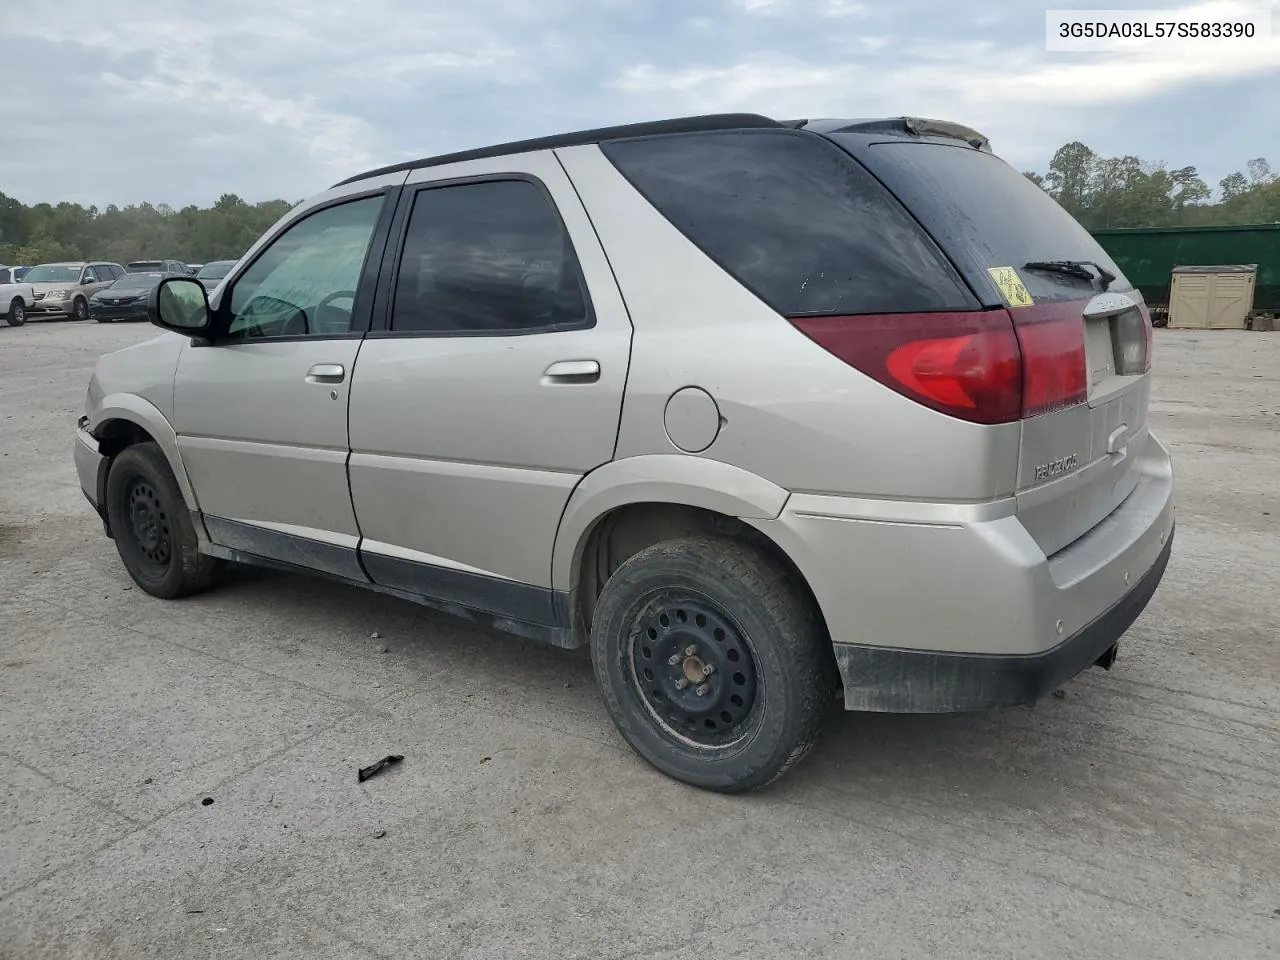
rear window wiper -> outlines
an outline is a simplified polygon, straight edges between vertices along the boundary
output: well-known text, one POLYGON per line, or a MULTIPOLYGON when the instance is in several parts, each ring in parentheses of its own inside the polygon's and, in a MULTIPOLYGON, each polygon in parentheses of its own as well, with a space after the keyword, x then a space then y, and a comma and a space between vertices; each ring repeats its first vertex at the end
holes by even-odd
POLYGON ((1085 267, 1093 267, 1097 272, 1097 277, 1100 281, 1102 289, 1106 291, 1111 283, 1116 279, 1115 275, 1095 262, 1086 260, 1069 260, 1065 261, 1032 261, 1024 264, 1024 269, 1039 270, 1058 273, 1092 281, 1096 276, 1085 267))

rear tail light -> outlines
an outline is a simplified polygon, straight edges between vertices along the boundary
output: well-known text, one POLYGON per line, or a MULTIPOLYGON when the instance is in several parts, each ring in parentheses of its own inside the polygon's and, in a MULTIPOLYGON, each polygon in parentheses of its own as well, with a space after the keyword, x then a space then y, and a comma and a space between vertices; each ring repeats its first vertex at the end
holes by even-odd
POLYGON ((1152 329, 1148 309, 1144 306, 1140 306, 1117 316, 1115 323, 1118 344, 1116 373, 1123 376, 1140 375, 1150 371, 1151 355, 1152 329))
POLYGON ((1081 403, 1087 399, 1088 379, 1084 333, 1084 320, 1078 303, 1066 302, 1045 304, 1011 311, 1023 355, 1024 383, 1022 402, 1022 418, 1031 418, 1081 403))
POLYGON ((931 408, 963 420, 984 424, 997 424, 1033 417, 1085 401, 1087 394, 1084 327, 1079 305, 1048 304, 1016 309, 973 312, 794 318, 790 322, 824 349, 884 385, 931 408))

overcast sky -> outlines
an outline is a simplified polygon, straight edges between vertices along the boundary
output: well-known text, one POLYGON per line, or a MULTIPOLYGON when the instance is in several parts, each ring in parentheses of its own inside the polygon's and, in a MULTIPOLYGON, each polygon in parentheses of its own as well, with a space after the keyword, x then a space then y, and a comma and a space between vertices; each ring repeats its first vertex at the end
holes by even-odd
MULTIPOLYGON (((1280 169, 1280 36, 1228 56, 1162 52, 1046 54, 1044 7, 1102 7, 1104 3, 923 0, 184 0, 0 0, 0 191, 28 202, 67 200, 98 204, 140 202, 207 205, 227 191, 249 200, 303 198, 361 169, 430 154, 599 125, 720 111, 752 111, 778 117, 917 115, 962 121, 990 136, 995 151, 1022 169, 1044 170, 1058 145, 1078 138, 1105 155, 1134 154, 1172 166, 1195 165, 1211 186, 1254 156, 1266 156, 1280 169)), ((1256 0, 1254 8, 1270 8, 1280 32, 1280 0, 1256 0)), ((1128 8, 1188 7, 1186 2, 1129 3, 1128 8)))

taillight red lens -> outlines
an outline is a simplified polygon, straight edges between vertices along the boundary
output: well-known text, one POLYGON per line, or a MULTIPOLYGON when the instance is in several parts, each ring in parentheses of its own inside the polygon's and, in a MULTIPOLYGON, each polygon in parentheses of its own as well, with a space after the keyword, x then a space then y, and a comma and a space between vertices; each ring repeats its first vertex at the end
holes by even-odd
POLYGON ((828 351, 883 384, 931 408, 971 422, 993 424, 1015 421, 1021 414, 1022 374, 1018 343, 1008 311, 793 318, 791 323, 828 351))
POLYGON ((1039 305, 1010 311, 1023 356, 1024 384, 1021 417, 1030 418, 1083 402, 1087 397, 1088 382, 1083 319, 1079 303, 1068 302, 1039 305))
POLYGON ((1018 309, 970 312, 791 318, 793 325, 823 348, 884 385, 927 406, 960 419, 983 424, 999 424, 1037 416, 1086 401, 1088 388, 1082 303, 1047 303, 1018 309))

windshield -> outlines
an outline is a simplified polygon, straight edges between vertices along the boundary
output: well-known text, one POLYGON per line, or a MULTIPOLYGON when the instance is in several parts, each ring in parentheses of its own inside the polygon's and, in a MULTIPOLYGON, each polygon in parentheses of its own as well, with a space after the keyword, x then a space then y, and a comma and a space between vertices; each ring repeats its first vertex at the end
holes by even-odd
POLYGON ((136 273, 128 274, 111 285, 110 289, 114 291, 145 290, 154 287, 165 275, 157 272, 148 272, 146 273, 136 273))
POLYGON ((77 265, 46 264, 34 267, 23 277, 25 283, 74 283, 79 280, 82 268, 77 265))
MULTIPOLYGON (((992 268, 1013 268, 1037 303, 1086 298, 1100 290, 1091 279, 1066 273, 1024 269, 1028 262, 1091 261, 1117 277, 1109 286, 1114 292, 1133 289, 1119 268, 1088 231, 1043 190, 997 156, 967 147, 890 140, 870 147, 869 160, 874 172, 898 195, 967 277, 980 281, 992 268)), ((837 133, 831 136, 839 143, 843 135, 837 133)))
POLYGON ((209 264, 200 269, 197 275, 197 279, 220 279, 226 276, 234 265, 234 261, 209 264))

